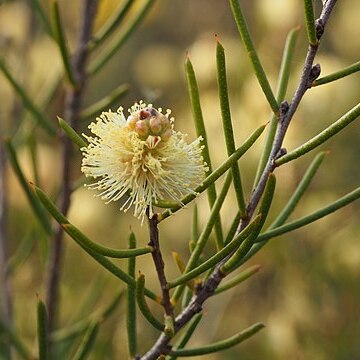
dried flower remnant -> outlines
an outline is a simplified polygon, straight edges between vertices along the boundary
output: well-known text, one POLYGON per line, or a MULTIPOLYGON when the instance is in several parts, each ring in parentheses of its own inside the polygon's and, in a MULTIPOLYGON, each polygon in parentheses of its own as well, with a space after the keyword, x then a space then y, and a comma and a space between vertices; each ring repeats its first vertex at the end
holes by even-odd
POLYGON ((151 218, 154 213, 153 206, 156 201, 170 199, 181 202, 181 198, 190 193, 194 193, 196 186, 200 184, 207 169, 201 154, 201 136, 189 145, 185 140, 186 135, 173 129, 174 120, 170 115, 171 111, 167 110, 164 115, 161 108, 155 109, 152 105, 141 102, 133 105, 129 110, 130 114, 126 120, 122 107, 116 112, 103 112, 96 122, 90 123, 89 128, 95 136, 85 136, 89 143, 87 147, 82 148, 83 156, 81 171, 88 177, 101 178, 87 187, 102 191, 98 196, 109 202, 125 198, 120 210, 126 211, 134 204, 134 215, 143 221, 147 208, 151 218))

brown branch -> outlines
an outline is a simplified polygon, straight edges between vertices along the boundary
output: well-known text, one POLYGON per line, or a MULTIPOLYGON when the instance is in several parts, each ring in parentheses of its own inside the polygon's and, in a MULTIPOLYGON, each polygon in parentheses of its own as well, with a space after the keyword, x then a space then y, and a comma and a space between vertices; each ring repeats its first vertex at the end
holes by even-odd
MULTIPOLYGON (((0 146, 0 317, 8 328, 12 329, 12 309, 11 288, 7 265, 8 256, 7 235, 7 195, 8 191, 6 181, 6 159, 4 145, 3 141, 1 139, 0 146)), ((11 359, 10 342, 6 341, 5 346, 3 350, 8 359, 11 359)))
POLYGON ((150 241, 149 241, 148 245, 153 247, 152 256, 153 260, 156 270, 162 293, 162 304, 164 308, 165 314, 173 318, 174 316, 173 311, 173 307, 170 300, 169 289, 168 291, 166 276, 164 270, 164 263, 161 252, 159 242, 158 221, 156 213, 151 219, 148 216, 150 241))
MULTIPOLYGON (((74 74, 78 85, 74 88, 69 88, 66 95, 64 117, 72 127, 76 129, 87 79, 87 75, 85 70, 88 56, 87 44, 91 39, 93 23, 97 8, 98 0, 87 0, 83 2, 79 37, 76 50, 72 65, 74 74)), ((48 270, 48 276, 46 286, 46 299, 49 321, 49 332, 53 330, 55 325, 59 296, 59 285, 61 273, 61 265, 63 249, 63 229, 58 225, 55 230, 54 237, 52 244, 48 270)), ((66 215, 70 207, 71 185, 71 166, 72 144, 70 139, 62 133, 60 136, 62 145, 62 191, 60 199, 60 208, 62 213, 66 215)))
MULTIPOLYGON (((247 206, 247 217, 240 222, 237 234, 241 232, 251 219, 264 191, 267 180, 271 172, 275 170, 275 160, 284 152, 282 145, 286 132, 295 112, 305 93, 311 85, 313 78, 319 75, 319 65, 313 65, 314 59, 318 49, 318 45, 309 46, 307 53, 298 87, 297 87, 290 106, 285 101, 281 107, 278 128, 267 165, 264 169, 257 186, 252 193, 247 206)), ((228 258, 219 263, 216 267, 201 289, 195 294, 185 309, 176 317, 174 325, 175 333, 185 326, 191 318, 202 310, 203 303, 214 294, 214 292, 225 275, 221 271, 221 266, 228 258)), ((171 349, 170 340, 162 333, 154 345, 140 360, 155 360, 162 354, 167 355, 171 349)), ((317 34, 319 40, 324 32, 325 26, 337 0, 328 0, 324 7, 320 17, 317 22, 317 34)))

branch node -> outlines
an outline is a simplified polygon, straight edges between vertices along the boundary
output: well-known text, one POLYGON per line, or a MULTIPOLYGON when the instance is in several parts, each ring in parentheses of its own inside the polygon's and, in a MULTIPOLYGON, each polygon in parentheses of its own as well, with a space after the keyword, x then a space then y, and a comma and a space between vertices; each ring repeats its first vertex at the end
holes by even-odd
POLYGON ((279 111, 280 117, 280 119, 283 119, 286 114, 287 113, 289 109, 289 105, 287 101, 285 100, 281 102, 279 111))
POLYGON ((309 86, 318 78, 321 72, 321 68, 320 64, 314 64, 311 69, 309 76, 308 82, 309 86))
POLYGON ((276 155, 274 160, 276 161, 277 160, 283 156, 287 154, 287 149, 285 148, 281 148, 276 155))
POLYGON ((316 36, 318 40, 320 40, 324 32, 325 25, 322 19, 320 18, 318 18, 315 22, 316 36))

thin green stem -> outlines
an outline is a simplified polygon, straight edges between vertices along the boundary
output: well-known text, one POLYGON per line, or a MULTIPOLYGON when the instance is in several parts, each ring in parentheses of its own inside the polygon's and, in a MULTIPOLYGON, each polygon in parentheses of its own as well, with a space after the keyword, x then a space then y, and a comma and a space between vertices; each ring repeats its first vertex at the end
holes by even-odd
MULTIPOLYGON (((301 27, 296 27, 290 31, 287 37, 283 52, 282 61, 278 78, 278 83, 276 93, 276 99, 279 105, 285 98, 288 84, 290 76, 290 71, 298 35, 301 27)), ((274 140, 278 124, 279 119, 277 115, 273 113, 271 116, 269 128, 268 133, 266 137, 265 143, 258 165, 257 172, 255 178, 253 188, 257 185, 263 171, 268 161, 270 155, 274 140)))
POLYGON ((279 110, 278 104, 275 98, 265 72, 262 66, 256 50, 250 33, 248 27, 246 20, 243 14, 239 0, 229 0, 235 21, 240 35, 244 44, 256 76, 266 98, 273 112, 277 114, 279 110))
POLYGON ((360 103, 359 103, 331 125, 316 136, 311 139, 297 148, 291 151, 277 160, 275 162, 276 166, 282 165, 307 153, 316 148, 323 143, 335 135, 343 129, 352 122, 357 119, 360 114, 360 103))
MULTIPOLYGON (((185 69, 188 87, 188 91, 197 135, 202 137, 202 141, 203 145, 202 154, 204 160, 207 165, 209 174, 212 172, 212 168, 210 155, 205 126, 201 107, 198 87, 195 72, 189 57, 187 57, 185 64, 185 69)), ((220 214, 217 214, 215 221, 216 242, 218 249, 223 247, 223 237, 220 214)), ((208 201, 211 209, 212 208, 217 197, 216 192, 215 184, 213 183, 207 188, 208 201)))
POLYGON ((70 55, 68 49, 64 31, 62 24, 59 10, 59 6, 57 0, 52 1, 52 16, 53 30, 54 36, 59 47, 63 63, 67 78, 72 86, 75 87, 77 86, 77 81, 72 68, 70 55))
POLYGON ((310 45, 315 46, 318 44, 318 41, 316 33, 315 21, 313 5, 313 0, 304 0, 304 9, 306 24, 306 28, 308 40, 310 45))
MULTIPOLYGON (((228 156, 232 155, 236 150, 232 124, 228 93, 225 57, 225 52, 223 47, 217 38, 216 58, 217 62, 217 76, 221 113, 222 115, 223 127, 228 156)), ((240 172, 238 164, 234 164, 231 169, 232 170, 233 182, 239 210, 242 217, 246 216, 245 202, 242 185, 240 172)))
POLYGON ((343 69, 320 78, 315 80, 312 84, 312 88, 313 87, 321 85, 332 82, 339 79, 360 71, 360 61, 357 62, 343 69))
POLYGON ((222 351, 223 350, 228 349, 239 344, 240 343, 254 335, 263 328, 265 327, 262 323, 257 323, 231 337, 221 341, 205 346, 196 348, 188 349, 177 349, 170 351, 170 355, 178 357, 182 357, 199 356, 222 351))

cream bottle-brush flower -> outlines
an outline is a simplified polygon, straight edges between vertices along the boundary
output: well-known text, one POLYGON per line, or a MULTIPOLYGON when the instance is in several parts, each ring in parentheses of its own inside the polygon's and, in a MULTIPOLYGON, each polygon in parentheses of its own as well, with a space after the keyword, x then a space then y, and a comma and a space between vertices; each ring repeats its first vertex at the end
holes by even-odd
POLYGON ((154 213, 153 206, 157 201, 170 199, 181 203, 181 198, 190 193, 194 193, 194 189, 200 184, 207 169, 201 154, 202 149, 201 136, 189 144, 185 141, 186 135, 173 129, 174 118, 170 117, 170 109, 163 113, 161 108, 155 109, 152 105, 141 102, 133 105, 129 110, 130 114, 126 120, 122 107, 116 112, 103 112, 97 120, 88 126, 94 136, 85 136, 89 143, 87 147, 82 148, 83 157, 81 171, 88 177, 92 177, 98 181, 86 186, 91 189, 100 190, 99 196, 108 202, 124 199, 120 210, 127 211, 133 204, 134 208, 134 215, 143 221, 147 208, 151 219, 154 213))

